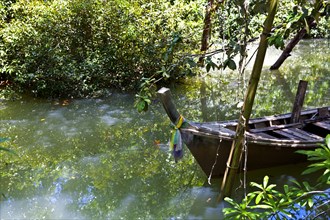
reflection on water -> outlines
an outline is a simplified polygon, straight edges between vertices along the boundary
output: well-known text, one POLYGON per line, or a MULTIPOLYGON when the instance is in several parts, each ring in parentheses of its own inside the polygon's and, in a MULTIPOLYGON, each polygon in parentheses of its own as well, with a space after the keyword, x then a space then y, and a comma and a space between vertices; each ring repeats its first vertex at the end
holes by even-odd
MULTIPOLYGON (((0 136, 11 138, 2 145, 17 151, 18 157, 0 151, 0 175, 0 219, 7 219, 139 219, 203 219, 222 218, 221 210, 223 205, 216 202, 220 180, 212 180, 212 186, 206 183, 207 178, 202 172, 186 148, 184 160, 176 164, 167 149, 167 144, 170 134, 169 119, 164 115, 164 111, 156 100, 147 113, 139 115, 133 106, 134 95, 112 94, 102 99, 64 100, 56 101, 27 99, 13 102, 0 102, 0 136)), ((330 105, 329 69, 330 61, 329 50, 323 49, 328 45, 321 41, 305 41, 279 71, 264 71, 259 86, 253 114, 257 116, 287 112, 291 110, 296 88, 300 79, 309 80, 309 86, 304 108, 319 106, 330 105)), ((235 73, 213 73, 201 79, 190 80, 185 84, 171 90, 181 113, 189 120, 203 121, 235 119, 239 112, 238 106, 243 96, 243 79, 248 77, 248 70, 245 77, 239 76, 235 73)), ((280 184, 298 176, 303 166, 295 166, 248 172, 249 181, 260 181, 265 174, 270 175, 272 181, 280 184)), ((235 197, 242 197, 242 188, 236 191, 235 197)))
MULTIPOLYGON (((279 52, 272 48, 267 51, 266 64, 263 69, 257 92, 252 114, 253 117, 258 117, 268 115, 285 113, 291 111, 299 81, 302 80, 308 81, 308 86, 305 100, 303 108, 311 108, 330 105, 330 57, 329 42, 326 40, 308 40, 300 43, 299 45, 279 70, 273 71, 268 70, 270 66, 276 59, 279 52)), ((199 108, 195 111, 191 110, 188 114, 190 119, 207 121, 237 119, 240 110, 238 107, 243 98, 244 92, 251 70, 251 66, 245 71, 245 75, 241 76, 235 72, 214 72, 197 80, 191 80, 189 85, 184 85, 185 96, 178 97, 179 101, 188 100, 180 105, 180 109, 186 111, 188 102, 188 108, 199 108), (246 78, 246 82, 242 81, 246 78)), ((180 87, 176 93, 181 94, 180 87)))
POLYGON ((191 188, 201 186, 204 181, 204 176, 189 153, 180 164, 175 164, 168 151, 164 149, 169 137, 169 123, 160 106, 156 106, 146 114, 139 114, 133 107, 133 95, 114 94, 103 99, 71 100, 69 104, 59 105, 47 100, 43 101, 30 99, 18 102, 6 102, 1 104, 5 106, 1 114, 2 135, 11 138, 7 145, 18 153, 20 158, 0 152, 2 160, 1 167, 1 219, 26 218, 52 218, 61 219, 84 218, 88 219, 121 218, 127 219, 138 218, 154 218, 178 216, 185 216, 197 195, 191 188))

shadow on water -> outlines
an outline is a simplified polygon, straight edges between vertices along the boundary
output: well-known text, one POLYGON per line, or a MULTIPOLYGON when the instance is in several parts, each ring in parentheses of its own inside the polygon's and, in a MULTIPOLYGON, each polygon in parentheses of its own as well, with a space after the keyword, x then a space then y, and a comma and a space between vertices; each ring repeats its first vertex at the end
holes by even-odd
MULTIPOLYGON (((65 100, 55 102, 47 100, 38 100, 27 98, 20 101, 0 101, 0 135, 11 139, 2 145, 16 151, 20 157, 0 152, 0 175, 0 219, 122 219, 203 219, 222 218, 223 205, 216 202, 220 180, 212 180, 211 185, 207 184, 207 179, 187 149, 182 161, 175 163, 167 147, 171 128, 170 123, 159 103, 155 102, 147 113, 140 114, 133 108, 134 94, 113 94, 101 99, 65 100)), ((330 61, 329 50, 324 50, 325 44, 321 41, 306 41, 299 48, 279 71, 264 70, 255 102, 253 116, 259 116, 290 112, 296 89, 300 78, 309 81, 308 91, 304 108, 330 105, 329 69, 330 61), (316 54, 311 54, 310 44, 316 54)), ((222 74, 216 72, 209 74, 202 79, 191 79, 182 85, 171 89, 178 108, 185 118, 192 121, 207 121, 237 119, 239 112, 238 104, 242 101, 244 85, 243 78, 248 79, 248 70, 245 77, 233 72, 226 72, 222 74)), ((295 165, 278 168, 248 172, 248 181, 260 181, 266 174, 270 176, 272 181, 280 185, 292 178, 299 178, 304 165, 295 165)), ((235 197, 242 197, 242 187, 236 191, 235 197)))

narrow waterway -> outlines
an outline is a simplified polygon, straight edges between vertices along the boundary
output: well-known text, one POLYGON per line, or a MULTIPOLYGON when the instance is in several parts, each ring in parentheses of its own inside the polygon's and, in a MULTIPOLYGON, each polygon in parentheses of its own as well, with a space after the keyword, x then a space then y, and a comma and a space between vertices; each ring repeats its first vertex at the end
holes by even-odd
MULTIPOLYGON (((26 97, 17 101, 0 101, 0 137, 9 139, 0 145, 15 150, 17 156, 0 150, 0 219, 189 219, 222 218, 221 205, 216 202, 219 191, 219 180, 212 180, 210 186, 207 182, 207 178, 186 148, 183 161, 175 163, 167 147, 171 129, 170 122, 156 97, 148 112, 140 114, 134 108, 134 94, 111 93, 106 97, 95 99, 67 100, 43 100, 26 97)), ((255 101, 253 117, 290 112, 299 80, 305 80, 309 82, 304 108, 330 106, 330 42, 326 40, 308 40, 301 43, 279 71, 268 71, 267 69, 278 55, 278 51, 271 50, 268 54, 255 101)), ((197 121, 227 120, 237 118, 245 84, 249 74, 249 68, 245 76, 241 76, 235 72, 213 72, 197 79, 189 80, 178 86, 171 88, 173 96, 179 110, 188 120, 197 121)), ((305 164, 248 172, 248 181, 260 181, 265 174, 271 176, 271 181, 280 185, 294 178, 300 178, 305 164)), ((242 196, 242 188, 238 188, 235 195, 242 196)))

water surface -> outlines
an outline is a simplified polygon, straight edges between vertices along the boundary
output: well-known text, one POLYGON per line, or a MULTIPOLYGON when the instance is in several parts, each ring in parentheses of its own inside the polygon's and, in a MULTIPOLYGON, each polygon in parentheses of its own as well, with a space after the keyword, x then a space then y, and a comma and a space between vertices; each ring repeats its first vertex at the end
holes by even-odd
MULTIPOLYGON (((171 129, 170 122, 156 97, 147 113, 138 114, 134 107, 134 94, 113 93, 100 99, 62 100, 44 100, 27 98, 17 101, 0 101, 0 136, 10 139, 1 145, 12 149, 20 156, 13 155, 0 151, 0 219, 154 219, 221 218, 221 209, 223 205, 216 202, 220 180, 211 180, 212 185, 207 184, 207 179, 187 149, 182 161, 175 163, 167 147, 171 129)), ((278 51, 271 50, 268 54, 256 98, 253 113, 254 117, 290 112, 298 83, 300 79, 309 81, 308 90, 305 101, 304 108, 330 105, 330 57, 329 42, 324 40, 303 41, 279 71, 268 71, 267 69, 278 55, 278 51)), ((197 79, 187 80, 184 84, 171 88, 173 96, 179 110, 188 120, 203 121, 236 119, 239 112, 238 105, 242 100, 250 69, 242 76, 234 72, 213 72, 197 79)), ((293 178, 300 178, 300 173, 304 166, 293 165, 278 168, 248 172, 249 181, 259 181, 266 174, 271 176, 271 181, 282 184, 293 178)), ((242 196, 242 187, 236 191, 236 196, 242 196)))

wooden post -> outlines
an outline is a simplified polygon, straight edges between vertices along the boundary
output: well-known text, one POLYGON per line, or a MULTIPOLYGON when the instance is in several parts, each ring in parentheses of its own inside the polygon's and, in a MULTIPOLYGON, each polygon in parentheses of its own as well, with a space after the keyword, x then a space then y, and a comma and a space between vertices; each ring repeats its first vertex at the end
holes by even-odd
POLYGON ((166 112, 170 119, 173 124, 176 124, 178 119, 180 116, 179 112, 178 112, 172 99, 172 95, 171 94, 170 89, 163 87, 157 92, 158 96, 160 99, 166 112))
POLYGON ((233 188, 234 182, 240 162, 242 154, 243 145, 244 137, 244 133, 247 127, 249 119, 251 114, 255 96, 263 65, 268 43, 268 35, 270 34, 277 8, 279 0, 269 0, 269 6, 268 15, 264 23, 263 31, 260 37, 259 47, 258 51, 252 71, 244 101, 244 102, 239 120, 236 131, 236 135, 232 145, 229 157, 227 163, 227 167, 225 171, 221 187, 221 192, 219 196, 219 200, 223 200, 224 197, 230 196, 233 188))
POLYGON ((299 118, 300 118, 301 111, 303 104, 306 92, 308 83, 307 81, 300 80, 297 91, 294 103, 292 112, 291 117, 290 123, 295 123, 299 122, 299 118))
POLYGON ((319 117, 325 117, 330 116, 330 114, 328 108, 329 107, 320 107, 322 108, 318 108, 318 111, 319 117))

